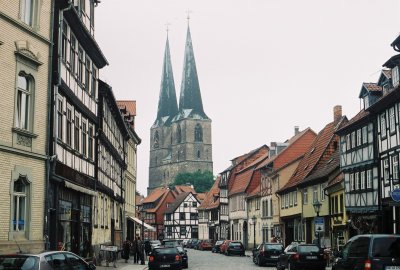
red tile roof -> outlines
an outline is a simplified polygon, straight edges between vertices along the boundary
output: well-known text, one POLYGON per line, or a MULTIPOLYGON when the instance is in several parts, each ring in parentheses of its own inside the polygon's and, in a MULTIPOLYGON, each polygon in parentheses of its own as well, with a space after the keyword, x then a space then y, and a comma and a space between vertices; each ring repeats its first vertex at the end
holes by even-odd
POLYGON ((329 182, 327 187, 330 187, 334 185, 343 181, 344 179, 344 173, 339 173, 338 175, 329 182))
POLYGON ((155 188, 142 202, 143 203, 149 203, 154 202, 163 196, 169 189, 164 187, 157 187, 159 188, 155 188))
POLYGON ((321 165, 321 161, 328 159, 335 150, 332 143, 334 141, 336 141, 336 147, 338 147, 338 136, 333 133, 342 125, 347 122, 347 117, 342 117, 339 123, 333 122, 328 124, 320 131, 303 158, 299 163, 297 168, 285 186, 278 191, 279 194, 289 189, 294 187, 321 165))
POLYGON ((248 193, 247 197, 249 198, 250 197, 256 197, 261 195, 261 184, 262 183, 258 182, 252 191, 248 193))
POLYGON ((207 192, 203 201, 199 207, 197 208, 200 210, 204 210, 216 208, 219 206, 219 194, 220 190, 218 186, 220 180, 220 176, 218 176, 209 192, 207 192))
POLYGON ((246 170, 243 170, 235 174, 231 188, 229 190, 229 196, 239 193, 245 192, 251 180, 254 170, 254 168, 250 168, 246 170))
POLYGON ((205 197, 206 197, 206 193, 197 193, 196 195, 197 199, 201 202, 204 201, 205 197))
POLYGON ((119 100, 115 102, 117 102, 117 106, 121 109, 126 108, 126 109, 131 115, 136 116, 136 101, 134 100, 119 100))
POLYGON ((389 80, 392 76, 391 71, 390 69, 389 69, 383 69, 382 72, 389 80))
POLYGON ((364 87, 369 91, 378 91, 376 92, 382 91, 382 87, 377 85, 377 83, 363 83, 363 87, 364 87))
POLYGON ((342 133, 346 128, 364 119, 371 114, 370 113, 370 112, 363 109, 359 112, 351 119, 339 129, 337 131, 338 134, 342 133))
POLYGON ((186 185, 177 185, 176 187, 175 185, 173 192, 175 196, 175 197, 179 195, 179 194, 184 192, 188 193, 191 192, 192 194, 196 194, 196 192, 192 186, 186 185))

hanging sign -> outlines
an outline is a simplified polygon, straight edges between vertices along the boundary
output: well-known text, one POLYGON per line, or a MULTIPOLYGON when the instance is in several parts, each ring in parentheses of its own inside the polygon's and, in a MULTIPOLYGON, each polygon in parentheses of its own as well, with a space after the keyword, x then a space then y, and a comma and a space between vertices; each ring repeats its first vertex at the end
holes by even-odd
POLYGON ((398 188, 394 189, 391 193, 391 198, 396 202, 400 202, 400 188, 398 188))

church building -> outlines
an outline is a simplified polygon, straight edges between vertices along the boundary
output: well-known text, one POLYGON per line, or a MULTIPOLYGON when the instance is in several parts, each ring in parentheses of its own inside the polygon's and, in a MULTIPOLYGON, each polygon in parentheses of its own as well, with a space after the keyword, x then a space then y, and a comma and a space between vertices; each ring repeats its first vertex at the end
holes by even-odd
POLYGON ((166 42, 161 83, 158 106, 157 118, 151 128, 150 143, 149 186, 149 191, 157 187, 166 186, 172 182, 178 173, 188 172, 205 171, 213 171, 211 131, 211 119, 204 113, 201 95, 189 25, 187 32, 182 79, 180 95, 178 107, 171 61, 168 36, 166 42))

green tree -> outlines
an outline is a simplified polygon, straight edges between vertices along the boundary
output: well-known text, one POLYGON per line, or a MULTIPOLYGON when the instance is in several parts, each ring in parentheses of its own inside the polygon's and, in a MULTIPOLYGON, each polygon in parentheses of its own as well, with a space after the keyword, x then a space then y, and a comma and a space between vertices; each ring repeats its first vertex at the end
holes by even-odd
POLYGON ((196 171, 198 172, 190 173, 179 173, 175 178, 173 184, 172 182, 172 186, 189 184, 193 185, 195 191, 201 193, 209 191, 214 183, 215 180, 213 175, 212 172, 208 171, 200 172, 202 171, 196 171))

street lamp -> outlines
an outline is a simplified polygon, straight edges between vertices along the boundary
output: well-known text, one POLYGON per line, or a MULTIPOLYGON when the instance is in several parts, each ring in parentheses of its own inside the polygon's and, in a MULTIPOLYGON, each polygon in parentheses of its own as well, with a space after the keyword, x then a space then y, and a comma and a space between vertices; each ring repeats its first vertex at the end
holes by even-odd
POLYGON ((141 237, 142 243, 141 247, 137 247, 141 249, 141 265, 144 265, 145 264, 144 260, 145 256, 144 251, 145 253, 144 248, 144 217, 145 211, 142 211, 141 216, 142 225, 141 228, 141 237))
POLYGON ((257 219, 255 215, 253 215, 252 219, 251 217, 253 224, 253 228, 254 240, 253 249, 257 248, 256 247, 256 219, 257 219))
MULTIPOLYGON (((319 217, 320 207, 321 209, 322 204, 317 200, 315 200, 313 204, 314 209, 315 213, 316 211, 317 217, 319 217)), ((320 230, 316 230, 318 229, 316 227, 314 223, 316 234, 317 232, 318 247, 320 247, 320 230)))

